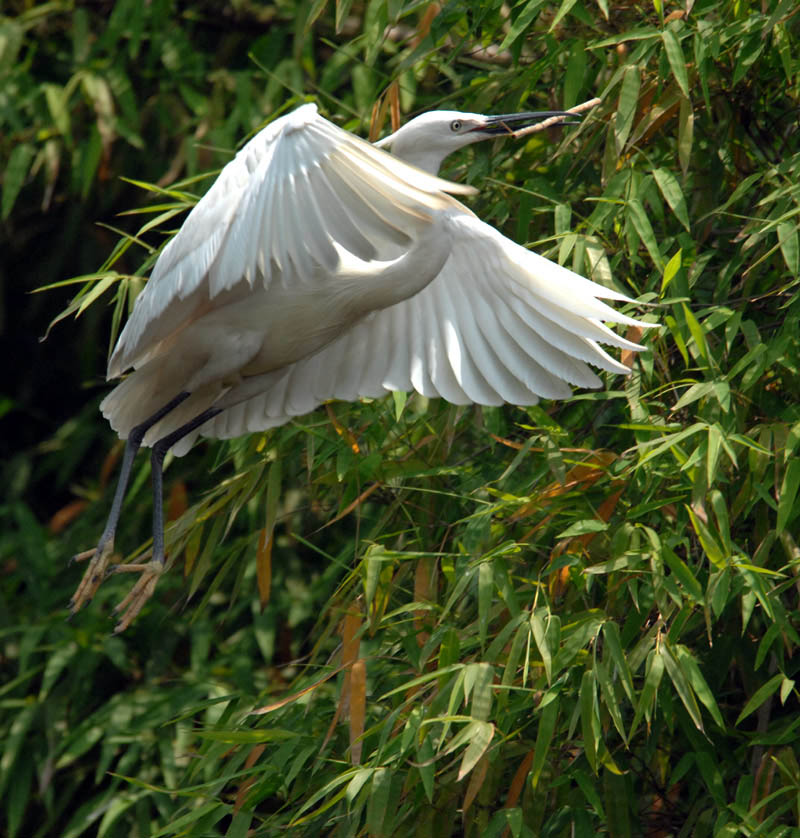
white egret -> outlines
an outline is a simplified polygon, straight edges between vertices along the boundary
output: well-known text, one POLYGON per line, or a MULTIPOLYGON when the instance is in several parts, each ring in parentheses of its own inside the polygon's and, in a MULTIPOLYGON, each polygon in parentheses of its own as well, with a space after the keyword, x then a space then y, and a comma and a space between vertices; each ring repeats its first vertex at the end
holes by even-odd
POLYGON ((108 362, 109 380, 134 369, 101 403, 102 412, 127 444, 109 520, 96 548, 75 558, 92 558, 71 605, 74 612, 91 598, 106 572, 133 459, 140 445, 151 446, 154 505, 152 560, 117 568, 142 574, 117 611, 124 612, 116 630, 124 630, 151 594, 164 564, 162 466, 165 453, 186 454, 197 436, 228 438, 277 426, 329 400, 381 396, 393 390, 410 390, 456 403, 533 405, 540 398, 567 398, 573 385, 596 388, 602 382, 587 364, 624 375, 630 370, 605 352, 599 343, 634 351, 642 347, 615 334, 603 322, 644 325, 611 309, 602 299, 632 302, 626 296, 584 278, 510 241, 447 193, 470 194, 476 190, 437 178, 442 159, 461 147, 564 112, 538 112, 496 116, 444 111, 423 114, 373 146, 322 118, 312 103, 272 122, 241 149, 163 249, 108 362))

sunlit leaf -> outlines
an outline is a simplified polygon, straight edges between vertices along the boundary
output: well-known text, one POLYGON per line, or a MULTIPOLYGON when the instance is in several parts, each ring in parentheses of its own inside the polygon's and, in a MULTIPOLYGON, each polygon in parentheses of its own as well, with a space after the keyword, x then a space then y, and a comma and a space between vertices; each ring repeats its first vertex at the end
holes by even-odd
POLYGON ((637 66, 627 67, 622 83, 619 96, 615 118, 615 136, 617 155, 621 154, 624 148, 632 128, 638 102, 640 83, 640 76, 637 66))
POLYGON ((465 751, 460 765, 457 779, 460 780, 473 770, 478 763, 483 757, 494 736, 494 726, 490 724, 481 722, 474 722, 470 727, 469 744, 465 751))
POLYGON ((514 20, 499 47, 500 50, 508 49, 528 28, 534 18, 544 4, 545 0, 528 0, 524 7, 516 16, 514 20))
POLYGON ((664 658, 655 650, 648 652, 645 680, 628 734, 629 740, 632 738, 642 718, 646 719, 649 725, 652 715, 657 693, 664 671, 664 658))
POLYGON ((662 39, 671 70, 682 92, 687 99, 690 94, 688 77, 685 58, 680 42, 672 29, 666 27, 662 32, 662 39))
POLYGON ((695 119, 690 99, 687 97, 683 97, 680 102, 678 134, 678 150, 680 166, 685 175, 689 170, 692 156, 694 134, 694 123, 695 119))
POLYGON ((652 225, 642 204, 638 199, 632 199, 628 204, 630 212, 629 216, 635 228, 655 265, 659 270, 664 271, 663 259, 661 255, 660 250, 652 225))
POLYGON ((682 264, 682 251, 680 248, 669 260, 664 268, 661 289, 662 295, 678 272, 681 268, 682 264))

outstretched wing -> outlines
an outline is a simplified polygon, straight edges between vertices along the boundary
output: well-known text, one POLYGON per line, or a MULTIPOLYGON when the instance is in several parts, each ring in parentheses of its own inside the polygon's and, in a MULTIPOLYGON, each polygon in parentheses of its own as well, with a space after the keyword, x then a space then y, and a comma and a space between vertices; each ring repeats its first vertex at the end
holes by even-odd
POLYGON ((615 334, 604 322, 649 326, 615 311, 602 298, 632 303, 631 299, 586 279, 514 243, 470 214, 462 213, 452 219, 453 248, 444 269, 423 291, 403 302, 368 316, 319 352, 251 384, 250 392, 262 391, 246 399, 248 381, 225 396, 229 408, 200 431, 205 436, 231 437, 281 424, 293 416, 305 414, 327 399, 352 400, 360 396, 378 397, 392 390, 415 390, 426 396, 440 396, 455 404, 535 404, 539 398, 568 398, 572 385, 595 388, 602 384, 589 365, 620 374, 630 371, 601 348, 600 343, 635 351, 642 347, 615 334))
POLYGON ((308 104, 270 124, 244 146, 189 215, 178 233, 164 248, 111 356, 108 374, 110 379, 152 357, 158 345, 219 295, 245 283, 243 294, 256 283, 301 282, 320 271, 335 271, 341 247, 363 260, 390 259, 400 255, 430 218, 430 213, 460 206, 444 192, 471 194, 474 189, 449 183, 406 164, 318 116, 316 105, 308 104))

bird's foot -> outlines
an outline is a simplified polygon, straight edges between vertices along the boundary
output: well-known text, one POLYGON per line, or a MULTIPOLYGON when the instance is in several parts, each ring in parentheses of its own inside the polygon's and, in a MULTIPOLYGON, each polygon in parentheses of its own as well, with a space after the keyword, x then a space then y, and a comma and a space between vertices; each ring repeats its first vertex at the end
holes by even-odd
POLYGON ((164 569, 164 562, 153 559, 148 562, 116 565, 109 571, 114 573, 125 572, 139 572, 141 576, 121 603, 114 608, 113 613, 116 615, 121 613, 121 617, 114 630, 114 634, 118 634, 126 630, 153 594, 158 580, 164 569))
POLYGON ((71 561, 83 561, 90 559, 89 563, 78 587, 69 604, 71 616, 78 612, 85 604, 91 600, 105 577, 114 546, 114 540, 113 538, 100 542, 97 547, 74 555, 71 561))

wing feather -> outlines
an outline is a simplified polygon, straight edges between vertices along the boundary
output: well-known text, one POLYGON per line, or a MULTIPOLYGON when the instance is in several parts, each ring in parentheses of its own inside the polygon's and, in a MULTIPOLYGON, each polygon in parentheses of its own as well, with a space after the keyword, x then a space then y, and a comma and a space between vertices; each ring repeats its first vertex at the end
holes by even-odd
MULTIPOLYGON (((249 429, 275 426, 331 398, 377 397, 391 390, 416 390, 424 395, 439 395, 456 404, 534 404, 538 398, 566 398, 572 385, 597 388, 602 382, 587 364, 615 373, 629 372, 598 345, 599 341, 627 349, 641 350, 639 345, 620 337, 597 319, 600 315, 614 322, 649 326, 612 310, 600 298, 628 300, 623 294, 604 288, 515 245, 465 212, 454 218, 452 253, 440 274, 419 294, 390 308, 373 312, 318 353, 291 366, 291 375, 281 378, 278 386, 257 397, 248 413, 251 428, 225 426, 225 436, 234 436, 249 429)), ((219 426, 203 432, 221 436, 219 426)))
POLYGON ((343 172, 328 161, 320 169, 330 187, 331 193, 335 195, 353 223, 357 225, 360 233, 370 242, 371 254, 365 253, 373 258, 387 247, 407 247, 411 239, 409 232, 403 227, 392 223, 387 219, 391 218, 391 207, 382 209, 380 196, 376 194, 368 196, 357 192, 350 179, 344 176, 343 172))
POLYGON ((176 236, 165 246, 116 346, 109 365, 109 377, 114 377, 158 352, 158 345, 190 320, 193 312, 209 305, 215 297, 261 277, 267 287, 277 279, 285 283, 307 278, 338 263, 340 247, 361 258, 373 259, 383 244, 395 250, 383 259, 396 259, 428 222, 433 212, 450 210, 461 206, 443 190, 459 193, 475 191, 426 174, 359 139, 320 117, 314 105, 306 105, 268 125, 242 148, 191 212, 176 236))
POLYGON ((379 350, 387 352, 389 360, 380 382, 387 390, 409 390, 413 389, 410 376, 409 329, 409 306, 403 305, 392 307, 392 315, 387 317, 385 312, 377 312, 375 316, 377 323, 377 336, 385 336, 383 345, 379 350))
MULTIPOLYGON (((383 329, 382 323, 375 318, 376 313, 372 313, 357 325, 354 330, 359 333, 359 340, 366 362, 361 374, 361 379, 359 383, 359 393, 365 397, 378 398, 387 394, 389 390, 384 384, 391 361, 391 346, 388 342, 391 338, 383 329), (374 346, 384 346, 386 351, 374 352, 374 346)), ((323 393, 321 400, 325 398, 323 393)))
MULTIPOLYGON (((276 266, 282 275, 289 272, 291 266, 288 258, 286 222, 287 210, 287 199, 284 193, 289 173, 284 176, 277 177, 271 189, 274 210, 272 214, 272 230, 263 232, 271 252, 271 260, 276 266)), ((273 279, 271 270, 264 278, 264 283, 267 287, 273 279)), ((276 153, 276 165, 283 165, 280 155, 276 153)), ((283 144, 278 149, 279 153, 283 144)))
POLYGON ((356 214, 346 202, 342 194, 337 195, 332 186, 322 165, 317 164, 309 174, 309 183, 321 216, 328 222, 332 239, 363 261, 369 261, 377 257, 377 252, 374 246, 362 233, 352 216, 356 214))
POLYGON ((431 379, 440 396, 452 403, 462 405, 469 404, 471 400, 464 391, 455 370, 460 369, 463 352, 457 323, 450 313, 444 296, 445 288, 444 283, 435 283, 435 287, 430 289, 435 312, 443 316, 433 318, 433 325, 436 331, 430 336, 428 361, 431 371, 431 379))
MULTIPOLYGON (((448 287, 448 300, 462 338, 462 348, 460 368, 454 370, 462 387, 472 402, 487 405, 499 405, 503 403, 503 398, 492 384, 487 380, 486 371, 492 364, 487 356, 486 346, 482 333, 478 327, 469 293, 457 288, 448 287)), ((443 272, 445 278, 455 274, 449 264, 443 272)), ((442 278, 441 274, 434 282, 442 278)))
POLYGON ((413 388, 418 392, 427 397, 435 397, 439 395, 428 374, 427 344, 431 335, 431 324, 428 318, 428 312, 420 306, 419 295, 416 295, 407 301, 409 310, 408 322, 409 326, 410 364, 410 377, 413 388))
MULTIPOLYGON (((396 259, 412 246, 434 217, 448 217, 449 256, 439 275, 419 293, 398 304, 371 313, 314 354, 285 367, 234 383, 217 403, 227 408, 199 431, 206 435, 228 437, 277 425, 332 398, 378 397, 391 390, 413 390, 460 404, 534 404, 538 397, 568 397, 571 384, 595 388, 601 382, 588 363, 613 373, 628 371, 598 344, 636 350, 642 347, 615 334, 603 321, 648 326, 617 312, 602 300, 631 302, 624 294, 602 287, 508 240, 440 190, 465 191, 407 165, 320 118, 310 105, 272 123, 241 150, 187 219, 179 234, 166 246, 113 354, 108 373, 113 376, 153 355, 154 347, 191 319, 193 306, 208 305, 219 295, 248 294, 258 280, 268 294, 272 283, 314 283, 318 276, 332 273, 348 253, 363 261, 396 259)), ((188 449, 192 437, 180 443, 181 453, 188 449)))

